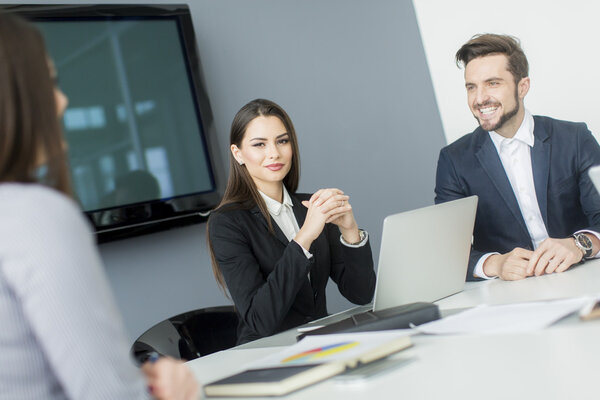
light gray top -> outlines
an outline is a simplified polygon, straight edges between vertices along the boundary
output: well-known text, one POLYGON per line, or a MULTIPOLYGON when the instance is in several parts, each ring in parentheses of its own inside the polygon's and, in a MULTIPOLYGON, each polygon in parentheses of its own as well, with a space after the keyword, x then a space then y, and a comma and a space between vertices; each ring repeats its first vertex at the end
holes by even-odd
POLYGON ((129 349, 120 316, 108 285, 89 226, 75 203, 62 194, 39 185, 2 183, 0 190, 0 399, 129 399, 148 398, 143 378, 128 356, 129 349))

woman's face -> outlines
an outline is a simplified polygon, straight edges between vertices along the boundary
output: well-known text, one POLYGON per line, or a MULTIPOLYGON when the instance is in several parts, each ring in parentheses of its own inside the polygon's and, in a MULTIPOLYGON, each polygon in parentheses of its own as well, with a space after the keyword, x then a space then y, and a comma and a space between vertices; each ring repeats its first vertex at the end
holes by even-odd
POLYGON ((55 86, 54 93, 57 111, 57 115, 61 118, 68 105, 68 99, 61 89, 55 86))
POLYGON ((56 70, 54 64, 52 60, 48 60, 51 77, 54 82, 54 95, 55 99, 57 116, 62 117, 67 107, 68 103, 68 99, 59 87, 58 84, 58 79, 56 70))
POLYGON ((259 190, 266 192, 263 188, 273 183, 281 182, 290 170, 292 161, 292 147, 289 133, 280 119, 274 116, 259 116, 252 120, 247 127, 240 147, 232 145, 231 150, 237 162, 244 164, 259 190))
MULTIPOLYGON (((48 59, 48 66, 50 73, 51 78, 54 83, 54 93, 56 108, 57 117, 61 118, 66 110, 68 103, 68 99, 58 86, 58 80, 56 70, 53 61, 50 59, 48 59)), ((37 157, 37 165, 41 166, 47 163, 47 156, 46 151, 39 149, 37 157)), ((63 149, 66 151, 68 146, 66 142, 63 137, 62 142, 63 149)))

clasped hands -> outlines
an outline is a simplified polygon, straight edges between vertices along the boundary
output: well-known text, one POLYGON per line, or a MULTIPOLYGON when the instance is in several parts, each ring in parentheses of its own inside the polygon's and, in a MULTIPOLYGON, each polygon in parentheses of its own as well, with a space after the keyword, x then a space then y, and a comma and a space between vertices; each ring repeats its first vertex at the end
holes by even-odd
POLYGON ((305 221, 295 239, 303 248, 309 249, 310 245, 321 233, 326 223, 332 223, 338 226, 342 235, 347 242, 352 243, 358 242, 360 238, 359 230, 352 211, 352 207, 349 202, 349 196, 345 195, 341 190, 333 188, 321 189, 314 193, 309 200, 301 202, 308 209, 305 221))
POLYGON ((484 264, 484 273, 489 276, 498 276, 504 280, 518 280, 533 275, 538 276, 555 272, 563 272, 583 258, 583 252, 576 246, 573 238, 558 239, 548 238, 542 242, 538 248, 534 251, 521 248, 516 248, 509 252, 504 254, 491 255, 484 264))

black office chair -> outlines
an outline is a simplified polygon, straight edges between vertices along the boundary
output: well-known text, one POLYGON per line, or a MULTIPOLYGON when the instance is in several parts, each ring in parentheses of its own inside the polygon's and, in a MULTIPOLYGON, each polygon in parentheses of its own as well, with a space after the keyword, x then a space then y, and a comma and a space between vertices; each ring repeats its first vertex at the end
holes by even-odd
POLYGON ((232 347, 236 345, 238 318, 233 306, 221 306, 217 307, 207 308, 187 312, 174 316, 155 325, 142 334, 132 345, 131 352, 135 360, 140 364, 146 361, 153 352, 178 359, 190 360, 232 347))

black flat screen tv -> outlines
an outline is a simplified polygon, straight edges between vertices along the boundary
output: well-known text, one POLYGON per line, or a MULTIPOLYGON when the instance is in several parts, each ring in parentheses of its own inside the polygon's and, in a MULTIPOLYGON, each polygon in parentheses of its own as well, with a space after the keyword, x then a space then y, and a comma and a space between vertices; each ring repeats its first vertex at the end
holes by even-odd
POLYGON ((203 121, 210 117, 208 103, 199 73, 199 58, 189 8, 184 5, 26 5, 1 5, 3 10, 19 14, 33 22, 43 33, 50 56, 54 60, 61 88, 70 100, 63 118, 64 132, 68 146, 71 177, 76 198, 94 226, 101 242, 203 220, 203 216, 218 203, 219 198, 203 121))

